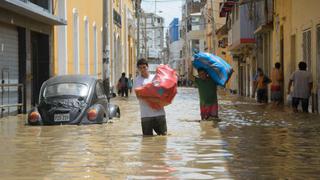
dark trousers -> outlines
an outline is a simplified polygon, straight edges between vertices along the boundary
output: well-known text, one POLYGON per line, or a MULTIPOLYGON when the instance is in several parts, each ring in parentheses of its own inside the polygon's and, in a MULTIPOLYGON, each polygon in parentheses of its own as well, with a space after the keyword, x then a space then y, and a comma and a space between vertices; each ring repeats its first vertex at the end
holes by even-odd
POLYGON ((124 97, 124 94, 127 98, 128 96, 128 88, 124 87, 125 88, 121 88, 121 96, 124 97))
POLYGON ((165 116, 158 116, 156 117, 147 117, 141 118, 141 123, 142 127, 143 135, 153 135, 153 129, 157 134, 158 135, 166 135, 167 133, 167 127, 166 120, 165 116))
POLYGON ((303 112, 308 112, 309 100, 309 98, 299 98, 293 97, 292 100, 292 107, 295 109, 297 109, 300 102, 301 100, 303 112))
POLYGON ((260 103, 267 103, 268 101, 268 93, 267 89, 258 89, 257 92, 257 102, 260 103))

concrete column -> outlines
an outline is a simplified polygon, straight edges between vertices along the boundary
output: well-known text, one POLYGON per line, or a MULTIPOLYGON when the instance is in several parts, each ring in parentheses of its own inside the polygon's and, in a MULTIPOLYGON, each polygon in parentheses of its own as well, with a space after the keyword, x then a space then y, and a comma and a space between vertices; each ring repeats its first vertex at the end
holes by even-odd
POLYGON ((87 16, 85 16, 84 19, 84 44, 85 48, 84 53, 85 65, 85 74, 90 74, 90 46, 89 42, 90 44, 89 35, 89 21, 87 16))
MULTIPOLYGON (((57 51, 58 57, 58 75, 61 75, 68 74, 68 55, 67 36, 67 27, 66 25, 64 26, 57 26, 57 38, 58 46, 57 44, 58 49, 58 53, 57 51)), ((58 0, 58 14, 59 18, 67 20, 67 13, 66 0, 58 0)))
POLYGON ((80 53, 79 55, 80 49, 79 51, 80 47, 79 40, 80 42, 79 35, 79 20, 78 11, 75 7, 73 10, 73 46, 74 60, 73 65, 74 63, 74 72, 75 74, 79 74, 80 72, 80 53))
POLYGON ((97 37, 98 37, 96 24, 94 21, 93 26, 93 55, 94 65, 93 63, 94 70, 93 75, 97 77, 98 77, 98 46, 97 39, 98 41, 97 37))

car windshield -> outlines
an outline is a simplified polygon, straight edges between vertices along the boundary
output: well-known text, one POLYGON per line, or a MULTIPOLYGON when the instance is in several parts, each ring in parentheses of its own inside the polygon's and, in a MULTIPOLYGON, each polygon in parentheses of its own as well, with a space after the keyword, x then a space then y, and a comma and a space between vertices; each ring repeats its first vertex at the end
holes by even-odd
POLYGON ((88 94, 88 86, 83 84, 77 83, 59 83, 61 84, 57 84, 51 85, 45 88, 43 96, 46 98, 50 97, 61 96, 73 96, 86 97, 88 94))

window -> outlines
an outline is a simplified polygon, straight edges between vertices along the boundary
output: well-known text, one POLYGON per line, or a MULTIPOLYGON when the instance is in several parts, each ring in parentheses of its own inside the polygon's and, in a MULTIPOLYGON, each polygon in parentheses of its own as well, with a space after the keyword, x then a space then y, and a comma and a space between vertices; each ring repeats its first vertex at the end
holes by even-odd
POLYGON ((192 17, 192 24, 199 24, 200 22, 200 17, 192 17))
POLYGON ((79 57, 80 59, 79 50, 79 21, 78 12, 76 8, 74 8, 73 11, 73 44, 74 62, 74 72, 75 74, 79 74, 80 72, 80 62, 79 57))
POLYGON ((59 83, 61 84, 56 84, 46 87, 43 94, 43 97, 48 98, 48 97, 63 96, 75 96, 86 97, 88 94, 88 86, 78 83, 59 83))
POLYGON ((317 27, 317 33, 316 31, 317 37, 317 43, 316 47, 318 48, 316 48, 317 54, 317 64, 318 70, 317 68, 318 76, 318 81, 320 81, 320 26, 317 27))
POLYGON ((311 69, 311 30, 306 30, 308 31, 303 32, 303 61, 307 63, 307 67, 308 71, 311 71, 312 67, 311 69))

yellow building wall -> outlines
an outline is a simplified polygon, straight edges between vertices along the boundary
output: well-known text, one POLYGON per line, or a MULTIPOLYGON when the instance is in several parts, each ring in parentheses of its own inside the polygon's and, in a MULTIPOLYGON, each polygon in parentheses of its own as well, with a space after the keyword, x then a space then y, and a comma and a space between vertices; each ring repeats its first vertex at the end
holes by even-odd
MULTIPOLYGON (((97 32, 97 37, 98 59, 98 73, 101 78, 102 71, 101 73, 102 59, 102 34, 101 30, 103 21, 103 0, 96 0, 92 1, 84 0, 66 0, 67 4, 66 6, 67 10, 67 38, 68 58, 67 56, 68 62, 68 74, 75 74, 74 67, 74 55, 73 48, 74 50, 73 35, 74 31, 73 26, 73 8, 76 8, 78 12, 79 22, 79 43, 80 71, 82 75, 85 71, 85 61, 84 63, 85 55, 85 48, 84 39, 85 35, 84 31, 85 31, 84 17, 86 16, 88 17, 89 31, 90 66, 90 74, 93 74, 94 70, 94 51, 93 47, 94 47, 93 41, 94 39, 93 24, 95 21, 97 32)), ((54 47, 55 53, 55 57, 54 59, 55 63, 54 74, 57 74, 58 70, 57 47, 58 46, 57 39, 57 28, 55 28, 55 49, 54 47)))
MULTIPOLYGON (((125 22, 127 21, 126 8, 128 8, 131 12, 135 13, 133 1, 129 0, 113 0, 112 10, 111 8, 109 12, 113 12, 113 9, 117 11, 121 16, 121 24, 122 24, 121 28, 114 24, 114 22, 112 18, 111 20, 112 24, 111 22, 110 42, 111 46, 110 45, 111 53, 110 58, 111 74, 111 78, 114 84, 120 77, 122 72, 126 72, 127 77, 130 73, 135 74, 136 52, 135 40, 131 37, 126 37, 127 35, 129 36, 129 32, 127 32, 128 28, 125 22), (114 42, 114 37, 116 33, 119 37, 121 42, 122 52, 122 56, 124 57, 120 60, 124 59, 123 63, 121 67, 118 66, 114 63, 120 63, 115 60, 113 55, 116 51, 117 46, 114 42), (130 60, 130 55, 131 55, 132 62, 128 61, 130 60), (132 49, 131 54, 130 51, 130 47, 132 47, 132 49), (119 68, 116 70, 111 67, 119 68)), ((110 17, 112 17, 112 14, 110 14, 110 17)))
MULTIPOLYGON (((320 16, 318 8, 320 5, 320 1, 316 0, 307 0, 309 1, 301 0, 275 0, 275 14, 274 18, 273 43, 273 63, 277 62, 281 62, 281 45, 280 41, 281 31, 281 25, 283 28, 283 44, 284 50, 283 54, 284 74, 284 79, 285 91, 287 87, 291 74, 298 69, 298 62, 303 61, 303 33, 307 30, 311 30, 311 70, 313 74, 313 79, 316 83, 317 71, 317 58, 316 29, 320 24, 320 16)), ((315 88, 313 90, 315 93, 315 88)))
MULTIPOLYGON (((131 36, 129 31, 129 27, 124 26, 123 31, 123 37, 128 36, 127 38, 123 38, 123 44, 126 46, 125 59, 126 70, 128 75, 131 74, 132 74, 134 78, 136 59, 134 51, 135 51, 135 45, 133 37, 131 36)), ((134 1, 130 0, 124 0, 124 4, 126 8, 127 8, 133 13, 135 12, 134 5, 134 1)), ((123 14, 123 17, 126 18, 126 16, 127 15, 123 14)))
POLYGON ((288 82, 291 74, 295 69, 294 65, 294 61, 292 64, 291 43, 291 18, 292 0, 275 0, 274 3, 274 22, 272 48, 272 56, 273 56, 271 64, 273 65, 274 63, 279 62, 281 63, 283 67, 284 79, 285 91, 287 88, 288 82), (282 36, 283 36, 283 53, 281 53, 281 36, 282 36), (283 31, 282 35, 281 34, 282 29, 284 30, 283 31), (283 57, 283 61, 281 60, 282 55, 283 57))
MULTIPOLYGON (((303 33, 308 30, 312 31, 311 32, 311 67, 309 67, 313 75, 314 82, 316 82, 317 76, 317 72, 319 68, 317 69, 317 55, 317 42, 316 43, 317 37, 317 28, 320 27, 320 12, 319 14, 320 0, 293 0, 292 7, 292 30, 291 34, 295 34, 296 36, 297 51, 296 52, 296 64, 303 60, 303 33)), ((315 92, 316 88, 313 88, 314 92, 315 92)), ((316 83, 313 84, 316 85, 316 83)))

